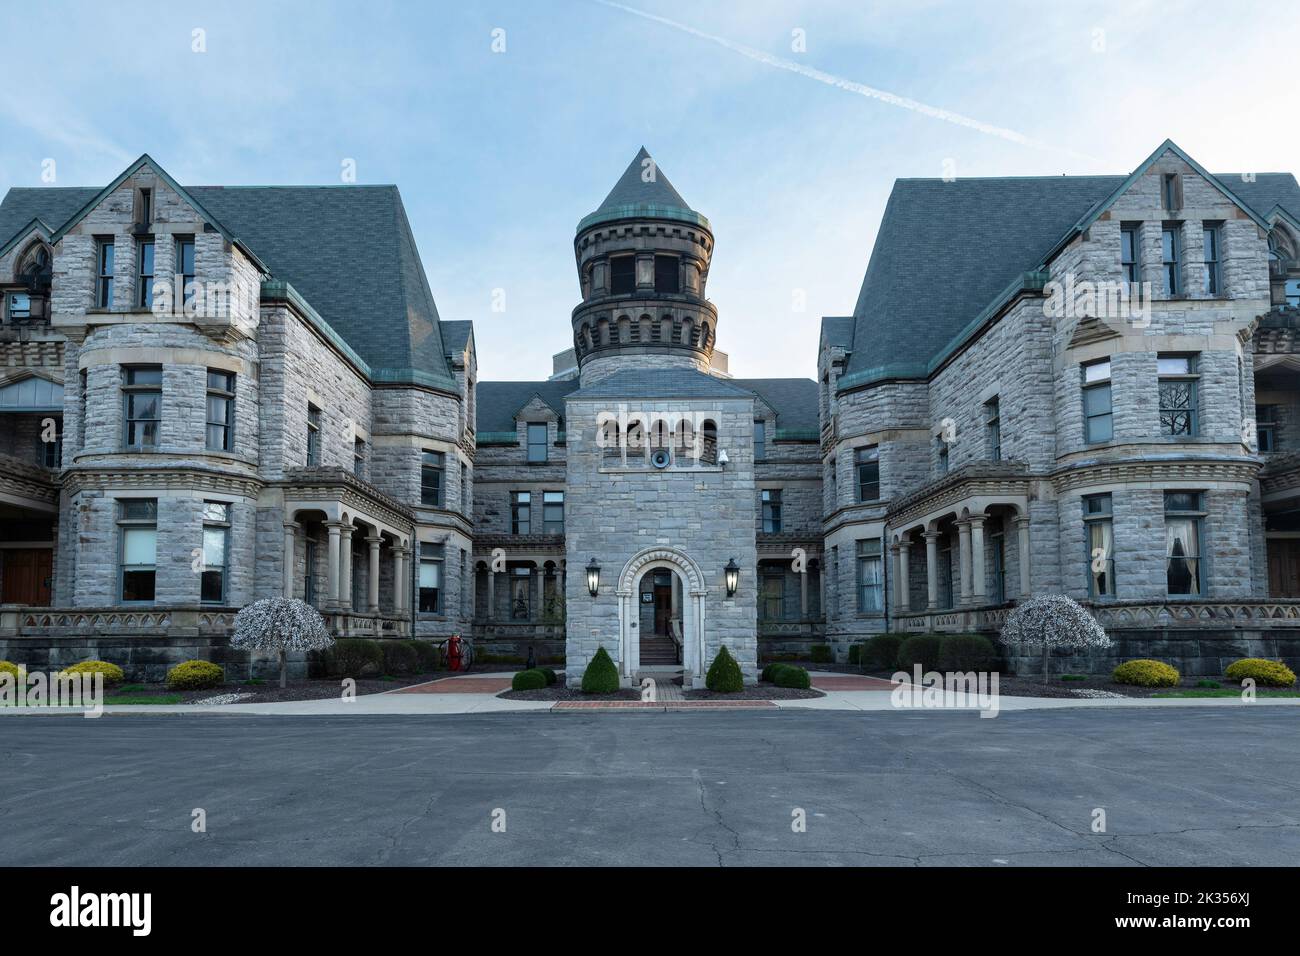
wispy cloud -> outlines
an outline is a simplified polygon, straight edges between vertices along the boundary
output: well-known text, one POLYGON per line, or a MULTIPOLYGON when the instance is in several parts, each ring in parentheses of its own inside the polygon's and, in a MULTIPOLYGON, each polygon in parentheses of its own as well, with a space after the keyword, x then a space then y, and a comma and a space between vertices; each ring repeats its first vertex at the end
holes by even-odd
POLYGON ((634 15, 708 41, 760 63, 800 75, 818 82, 942 121, 1032 148, 1062 152, 1088 159, 1094 158, 1057 145, 1041 142, 1009 128, 1002 127, 879 89, 807 66, 725 38, 699 30, 683 23, 609 0, 594 0, 596 3, 634 15))

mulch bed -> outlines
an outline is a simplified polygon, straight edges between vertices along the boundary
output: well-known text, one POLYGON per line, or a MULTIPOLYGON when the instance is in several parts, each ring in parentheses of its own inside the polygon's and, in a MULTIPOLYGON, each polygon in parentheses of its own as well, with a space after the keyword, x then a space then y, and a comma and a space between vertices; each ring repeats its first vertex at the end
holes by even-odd
MULTIPOLYGON (((1020 676, 1000 673, 998 693, 1005 696, 1069 699, 1085 699, 1094 695, 1075 693, 1075 691, 1100 691, 1131 698, 1147 698, 1182 690, 1205 690, 1196 686, 1197 681, 1207 679, 1202 677, 1184 678, 1178 687, 1142 687, 1115 683, 1108 674, 1089 675, 1082 681, 1062 681, 1059 675, 1053 675, 1050 682, 1044 685, 1040 676, 1020 676)), ((1240 685, 1225 678, 1210 678, 1216 680, 1223 689, 1236 690, 1240 685)), ((892 672, 872 672, 870 676, 878 676, 888 679, 892 672)))
POLYGON ((583 693, 580 688, 568 688, 561 677, 560 683, 545 688, 520 691, 506 690, 496 695, 502 699, 528 701, 638 701, 642 698, 640 690, 632 688, 621 689, 611 694, 593 694, 583 693))
MULTIPOLYGON (((640 701, 642 692, 634 688, 623 689, 613 694, 585 694, 578 688, 568 688, 562 676, 557 684, 543 689, 523 691, 505 691, 497 695, 501 699, 535 701, 640 701)), ((683 691, 683 698, 688 701, 705 700, 727 700, 734 701, 757 700, 786 700, 816 698, 826 696, 820 691, 778 687, 764 682, 754 685, 745 685, 744 690, 737 693, 717 693, 704 689, 683 691)), ((660 699, 659 703, 670 705, 672 703, 660 699)))
MULTIPOLYGON (((314 700, 340 697, 342 693, 341 681, 332 679, 308 680, 290 680, 286 688, 280 689, 278 678, 268 678, 265 684, 226 683, 210 689, 182 691, 171 691, 165 683, 143 685, 143 689, 133 689, 139 686, 135 681, 105 688, 105 696, 123 696, 134 698, 166 697, 181 694, 181 704, 201 703, 206 699, 234 694, 253 695, 241 698, 240 703, 255 703, 314 700), (133 688, 124 691, 123 686, 133 688)), ((356 680, 357 696, 380 693, 449 676, 448 671, 428 674, 403 676, 390 679, 365 678, 356 680)))
POLYGON ((702 688, 683 691, 683 697, 687 700, 788 700, 819 698, 825 696, 824 692, 814 689, 785 688, 764 682, 751 685, 746 683, 742 691, 735 693, 721 693, 702 688))

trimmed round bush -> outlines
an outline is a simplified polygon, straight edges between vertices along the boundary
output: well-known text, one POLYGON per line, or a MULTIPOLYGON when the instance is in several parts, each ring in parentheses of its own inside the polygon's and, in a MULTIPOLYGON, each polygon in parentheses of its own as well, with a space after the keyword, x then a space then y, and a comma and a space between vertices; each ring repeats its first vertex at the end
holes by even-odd
POLYGON ((548 667, 534 668, 545 677, 547 686, 555 685, 558 681, 558 677, 555 671, 548 667))
POLYGON ((203 660, 187 660, 171 668, 167 673, 167 683, 174 690, 197 690, 214 688, 224 683, 225 677, 223 668, 216 664, 203 660))
POLYGON ((946 672, 969 671, 988 672, 997 669, 997 653, 991 641, 982 635, 974 634, 952 634, 942 636, 940 640, 937 671, 946 672))
POLYGON ((339 639, 326 653, 327 671, 331 677, 345 677, 358 678, 378 675, 384 667, 384 653, 377 641, 366 639, 339 639))
POLYGON ((774 675, 779 669, 787 667, 792 665, 782 662, 773 662, 764 666, 760 676, 762 681, 770 682, 774 682, 774 675))
POLYGON ((830 644, 813 644, 810 650, 810 659, 815 663, 829 663, 833 661, 833 653, 830 644))
POLYGON ((907 637, 900 646, 896 663, 899 670, 904 670, 910 674, 916 664, 920 665, 923 673, 938 670, 941 637, 937 634, 918 634, 907 637))
POLYGON ((711 691, 722 693, 731 693, 740 692, 743 688, 743 676, 739 665, 731 655, 724 644, 706 673, 706 688, 711 691))
POLYGON ((379 641, 382 653, 384 673, 390 675, 409 675, 419 672, 419 658, 417 653, 406 641, 396 640, 379 641))
POLYGON ((588 664, 583 676, 581 684, 582 693, 613 694, 619 689, 619 680, 617 668, 606 650, 603 646, 598 648, 592 659, 588 664))
POLYGON ((1125 662, 1114 669, 1112 677, 1118 683, 1146 687, 1178 686, 1180 679, 1179 672, 1173 667, 1163 662, 1149 659, 1138 659, 1125 662))
POLYGON ((9 674, 13 679, 15 684, 24 681, 26 673, 25 669, 21 666, 8 661, 0 661, 0 674, 9 674))
POLYGON ((789 665, 784 665, 774 675, 774 682, 778 687, 801 689, 810 689, 810 679, 807 671, 801 667, 789 665))
POLYGON ((91 675, 98 673, 103 675, 104 684, 111 684, 123 682, 125 676, 122 668, 114 664, 97 660, 88 660, 76 664, 62 670, 59 674, 66 675, 76 674, 91 675))
POLYGON ((1252 677, 1259 686, 1288 687, 1296 683, 1296 674, 1282 662, 1265 659, 1248 658, 1235 661, 1225 670, 1225 676, 1230 680, 1238 682, 1252 677))
POLYGON ((904 640, 904 635, 889 633, 881 633, 870 638, 864 646, 861 655, 861 663, 864 670, 873 671, 892 670, 896 668, 900 648, 904 640))
POLYGON ((413 639, 400 642, 410 647, 416 654, 419 673, 429 673, 438 670, 438 649, 432 642, 423 640, 413 639))
POLYGON ((544 689, 548 682, 545 674, 535 668, 518 672, 512 677, 512 690, 518 691, 544 689))

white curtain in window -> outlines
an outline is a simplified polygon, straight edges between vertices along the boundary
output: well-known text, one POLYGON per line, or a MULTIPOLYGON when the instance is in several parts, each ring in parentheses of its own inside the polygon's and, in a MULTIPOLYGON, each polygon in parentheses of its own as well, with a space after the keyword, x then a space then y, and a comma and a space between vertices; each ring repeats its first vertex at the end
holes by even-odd
POLYGON ((1113 553, 1113 528, 1110 521, 1094 521, 1089 523, 1090 552, 1089 550, 1090 568, 1094 584, 1094 593, 1098 595, 1108 595, 1114 592, 1112 571, 1113 553), (1100 561, 1098 553, 1100 549, 1100 561))
POLYGON ((1195 519, 1167 517, 1166 522, 1168 581, 1168 591, 1172 594, 1199 594, 1199 543, 1197 539, 1197 523, 1195 519))

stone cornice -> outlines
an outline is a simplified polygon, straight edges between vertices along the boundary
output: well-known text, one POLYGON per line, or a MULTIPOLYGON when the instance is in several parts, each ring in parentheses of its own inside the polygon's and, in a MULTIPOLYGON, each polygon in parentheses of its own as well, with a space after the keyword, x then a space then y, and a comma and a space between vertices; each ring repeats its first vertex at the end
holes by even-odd
POLYGON ((1026 495, 1033 477, 1025 463, 1014 461, 995 462, 971 462, 900 499, 887 510, 886 517, 890 527, 920 518, 942 507, 957 504, 975 495, 1026 495))
POLYGON ((285 480, 273 483, 293 492, 293 497, 298 500, 337 501, 377 513, 373 516, 387 521, 397 527, 413 528, 417 517, 412 510, 368 483, 363 481, 346 469, 335 467, 314 467, 288 470, 285 480))
POLYGON ((58 479, 53 471, 39 467, 6 455, 0 455, 0 489, 19 497, 41 502, 54 506, 58 499, 58 479))
POLYGON ((1188 457, 1169 459, 1141 459, 1117 461, 1094 461, 1077 463, 1051 473, 1048 477, 1057 493, 1088 485, 1101 484, 1124 484, 1138 482, 1233 482, 1250 483, 1255 479, 1261 466, 1259 461, 1253 458, 1225 459, 1188 457))
POLYGON ((160 490, 171 491, 178 490, 225 493, 254 499, 265 485, 259 478, 232 475, 231 473, 192 467, 146 468, 100 468, 79 466, 65 471, 62 476, 63 488, 70 495, 86 490, 106 489, 136 491, 160 490))

